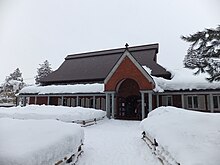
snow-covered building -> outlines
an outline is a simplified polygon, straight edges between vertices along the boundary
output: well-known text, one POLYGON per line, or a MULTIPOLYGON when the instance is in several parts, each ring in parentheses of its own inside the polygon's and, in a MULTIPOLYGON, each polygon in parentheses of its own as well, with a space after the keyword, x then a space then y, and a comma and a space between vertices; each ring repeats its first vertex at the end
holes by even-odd
POLYGON ((106 110, 108 117, 123 119, 142 119, 146 117, 149 111, 159 106, 165 106, 170 105, 199 111, 220 112, 220 83, 210 83, 205 80, 191 74, 186 74, 186 71, 181 70, 174 75, 173 73, 168 71, 157 63, 158 44, 151 44, 132 47, 128 47, 128 45, 124 48, 115 49, 68 55, 60 67, 46 77, 40 80, 42 86, 31 86, 23 88, 20 92, 18 97, 23 98, 25 104, 36 104, 57 105, 91 107, 106 110))

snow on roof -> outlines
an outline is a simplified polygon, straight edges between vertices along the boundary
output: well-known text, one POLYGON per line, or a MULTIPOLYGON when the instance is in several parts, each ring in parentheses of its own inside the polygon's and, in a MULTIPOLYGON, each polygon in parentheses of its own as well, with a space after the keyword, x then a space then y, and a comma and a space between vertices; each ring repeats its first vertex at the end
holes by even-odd
MULTIPOLYGON (((220 83, 218 82, 213 82, 211 83, 206 80, 206 77, 208 77, 208 75, 203 73, 198 75, 194 75, 195 70, 191 70, 186 68, 180 68, 178 69, 174 69, 171 71, 170 71, 172 74, 172 79, 170 80, 165 79, 160 77, 156 77, 152 76, 156 84, 154 91, 158 92, 162 92, 165 90, 173 91, 176 90, 190 90, 197 89, 195 90, 208 89, 220 89, 220 83)), ((145 66, 142 67, 150 74, 151 73, 150 69, 145 66)))
POLYGON ((104 91, 104 84, 95 83, 93 84, 84 84, 66 85, 57 85, 39 86, 31 86, 25 87, 18 93, 23 94, 53 94, 68 93, 72 93, 70 94, 77 93, 103 93, 104 91))
MULTIPOLYGON (((204 73, 197 75, 192 74, 196 71, 185 68, 180 68, 178 69, 174 69, 171 71, 173 78, 169 80, 159 77, 152 76, 155 82, 156 86, 154 90, 156 92, 163 92, 167 90, 169 91, 182 90, 191 90, 196 89, 194 90, 216 89, 220 89, 220 83, 218 82, 213 82, 211 83, 206 80, 207 74, 202 74, 204 73)), ((23 94, 54 94, 69 93, 73 94, 74 93, 104 93, 104 84, 95 83, 93 84, 86 84, 64 85, 60 85, 38 86, 31 86, 25 87, 18 93, 23 94)), ((142 67, 151 75, 151 69, 145 66, 142 67)))

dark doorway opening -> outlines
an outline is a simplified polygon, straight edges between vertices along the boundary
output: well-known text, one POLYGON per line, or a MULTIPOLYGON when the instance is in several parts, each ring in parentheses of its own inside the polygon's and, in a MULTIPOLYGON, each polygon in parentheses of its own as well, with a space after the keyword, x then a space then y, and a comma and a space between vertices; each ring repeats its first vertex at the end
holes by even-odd
POLYGON ((135 80, 129 79, 124 79, 119 85, 117 95, 117 114, 116 118, 122 119, 141 120, 141 99, 139 86, 135 80))

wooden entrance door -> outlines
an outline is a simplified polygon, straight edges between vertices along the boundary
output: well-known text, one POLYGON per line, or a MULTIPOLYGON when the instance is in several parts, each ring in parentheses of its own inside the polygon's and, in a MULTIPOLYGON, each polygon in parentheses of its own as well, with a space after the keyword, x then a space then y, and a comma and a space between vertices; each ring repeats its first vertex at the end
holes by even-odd
POLYGON ((125 79, 120 85, 118 89, 117 96, 117 114, 116 118, 125 119, 129 119, 140 120, 141 118, 141 110, 139 86, 138 85, 135 80, 129 79, 125 79))

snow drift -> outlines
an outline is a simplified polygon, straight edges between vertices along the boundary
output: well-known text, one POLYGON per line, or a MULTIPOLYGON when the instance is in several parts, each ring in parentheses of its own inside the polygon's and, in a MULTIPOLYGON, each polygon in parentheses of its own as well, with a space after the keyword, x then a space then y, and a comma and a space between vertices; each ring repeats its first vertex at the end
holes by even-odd
POLYGON ((190 111, 178 108, 170 107, 159 107, 150 113, 148 118, 144 119, 141 123, 141 127, 143 131, 145 131, 147 138, 153 140, 155 139, 158 144, 154 144, 156 149, 155 153, 159 155, 167 161, 174 162, 174 161, 184 165, 208 165, 215 165, 219 164, 220 160, 219 153, 220 155, 220 114, 214 114, 198 112, 190 111))
POLYGON ((6 118, 0 118, 0 130, 1 134, 0 139, 0 165, 45 165, 54 164, 58 161, 63 159, 64 157, 68 157, 72 155, 77 153, 79 147, 82 143, 84 138, 84 134, 83 130, 79 125, 71 123, 66 123, 58 121, 52 120, 41 120, 43 121, 35 120, 21 120, 6 118))
POLYGON ((20 119, 39 119, 37 120, 46 119, 53 119, 62 121, 67 122, 76 122, 92 120, 97 119, 97 120, 102 118, 106 116, 106 112, 102 110, 93 109, 93 108, 73 107, 56 106, 38 105, 29 105, 24 107, 17 106, 19 107, 4 108, 0 108, 0 118, 2 117, 6 117, 20 119))

